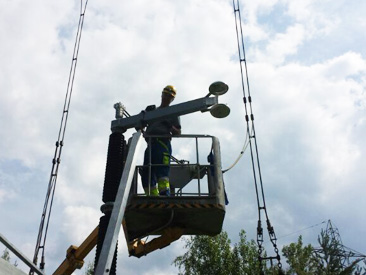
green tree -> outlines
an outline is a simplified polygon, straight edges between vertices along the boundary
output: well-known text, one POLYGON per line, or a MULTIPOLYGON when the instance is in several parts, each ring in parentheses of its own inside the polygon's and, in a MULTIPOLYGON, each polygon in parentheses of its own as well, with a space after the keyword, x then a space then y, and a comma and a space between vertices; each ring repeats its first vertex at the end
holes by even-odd
POLYGON ((286 270, 286 274, 294 274, 303 275, 312 274, 316 274, 316 262, 313 257, 313 248, 310 244, 304 247, 303 246, 302 236, 299 236, 297 243, 292 243, 288 246, 284 246, 282 250, 283 256, 286 257, 286 261, 289 266, 290 267, 286 270))
POLYGON ((298 237, 298 242, 283 247, 282 252, 288 264, 288 268, 286 270, 286 274, 292 274, 305 275, 309 274, 328 275, 342 275, 361 274, 362 269, 357 265, 362 259, 360 258, 350 262, 347 254, 340 240, 336 235, 332 234, 332 231, 322 230, 318 238, 319 248, 315 248, 310 245, 304 246, 303 247, 302 236, 298 237))
POLYGON ((313 257, 316 262, 317 268, 317 274, 331 275, 335 274, 346 275, 351 275, 356 269, 358 263, 363 259, 357 259, 351 262, 348 261, 347 253, 345 253, 343 245, 340 240, 336 236, 331 234, 331 232, 322 229, 320 234, 318 237, 319 249, 314 249, 313 257))
MULTIPOLYGON (((260 265, 258 259, 258 250, 256 242, 253 240, 248 241, 244 230, 241 230, 240 234, 239 232, 240 239, 238 244, 235 244, 233 251, 234 256, 233 258, 235 267, 238 268, 239 274, 260 274, 260 265)), ((231 273, 234 274, 236 273, 231 273)))
POLYGON ((10 262, 10 254, 8 249, 6 247, 5 250, 4 249, 2 256, 0 257, 6 261, 10 262))
POLYGON ((195 274, 199 275, 214 274, 226 275, 227 274, 233 275, 248 274, 260 274, 260 267, 257 258, 257 248, 254 241, 247 241, 245 231, 240 231, 240 239, 238 244, 235 244, 232 248, 231 243, 226 232, 222 232, 218 235, 213 237, 207 236, 197 236, 187 239, 185 247, 189 250, 183 255, 176 258, 173 263, 179 267, 180 274, 192 275, 195 274))
POLYGON ((88 275, 93 275, 94 273, 94 264, 93 262, 89 262, 86 267, 85 269, 85 273, 83 274, 88 275))
MULTIPOLYGON (((189 250, 183 255, 176 258, 173 263, 179 267, 180 274, 193 275, 220 274, 218 275, 261 274, 283 274, 283 270, 279 270, 277 266, 270 267, 264 266, 262 271, 259 263, 257 245, 254 240, 248 241, 243 230, 240 233, 240 239, 238 243, 233 246, 225 231, 215 237, 205 236, 197 236, 187 239, 185 247, 189 250)), ((334 230, 330 228, 331 230, 322 230, 318 238, 320 248, 315 248, 309 244, 304 246, 302 236, 299 236, 297 243, 292 243, 283 247, 282 252, 285 259, 288 265, 285 270, 285 274, 308 275, 314 274, 321 275, 366 275, 365 268, 358 265, 364 258, 359 258, 350 262, 350 258, 340 240, 340 235, 334 234, 334 230)), ((265 251, 261 257, 266 258, 265 251)))
MULTIPOLYGON (((10 254, 8 248, 5 248, 1 257, 1 258, 10 263, 10 258, 11 260, 10 254)), ((16 268, 18 265, 18 263, 16 259, 13 264, 16 268)))

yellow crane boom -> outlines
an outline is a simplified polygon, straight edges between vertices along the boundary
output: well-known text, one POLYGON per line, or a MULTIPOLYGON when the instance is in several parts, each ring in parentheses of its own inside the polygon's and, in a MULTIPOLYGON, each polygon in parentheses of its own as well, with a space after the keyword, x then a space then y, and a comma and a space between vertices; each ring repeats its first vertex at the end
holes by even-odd
POLYGON ((80 269, 84 264, 84 260, 83 260, 96 245, 97 243, 99 227, 97 226, 79 247, 72 245, 68 248, 65 260, 62 263, 52 275, 71 275, 76 269, 80 269))

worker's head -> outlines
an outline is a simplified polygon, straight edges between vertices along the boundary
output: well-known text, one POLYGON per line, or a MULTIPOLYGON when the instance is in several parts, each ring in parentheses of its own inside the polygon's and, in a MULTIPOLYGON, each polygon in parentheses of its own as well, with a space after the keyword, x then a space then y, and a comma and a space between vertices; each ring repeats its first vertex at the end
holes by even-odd
POLYGON ((163 90, 162 92, 166 94, 168 94, 172 96, 174 99, 176 95, 176 90, 174 86, 170 85, 167 85, 163 90))
POLYGON ((161 106, 164 107, 169 106, 170 104, 174 99, 176 95, 176 90, 174 86, 170 85, 169 85, 165 87, 162 92, 162 99, 161 106))

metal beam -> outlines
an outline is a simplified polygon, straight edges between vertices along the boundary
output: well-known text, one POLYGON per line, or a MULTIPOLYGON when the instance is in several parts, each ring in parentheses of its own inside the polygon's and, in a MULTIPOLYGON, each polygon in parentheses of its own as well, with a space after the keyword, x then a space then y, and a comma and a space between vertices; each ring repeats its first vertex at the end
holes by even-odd
POLYGON ((136 165, 137 156, 139 152, 141 145, 142 137, 141 131, 137 131, 139 132, 134 133, 130 146, 128 154, 119 187, 114 204, 112 212, 108 226, 103 244, 96 269, 94 274, 98 275, 109 274, 118 238, 119 233, 121 226, 128 198, 129 192, 131 188, 133 176, 136 165))
POLYGON ((30 260, 24 255, 11 243, 0 233, 0 242, 1 242, 11 251, 20 259, 29 267, 31 268, 31 270, 40 275, 41 275, 45 274, 30 260))
POLYGON ((130 128, 137 128, 146 126, 147 123, 151 123, 155 121, 165 119, 170 117, 179 116, 199 111, 206 111, 209 107, 218 103, 217 97, 205 97, 194 100, 178 104, 163 108, 159 108, 155 110, 147 112, 143 111, 140 114, 124 118, 113 120, 111 124, 111 128, 113 132, 118 131, 123 132, 130 128))

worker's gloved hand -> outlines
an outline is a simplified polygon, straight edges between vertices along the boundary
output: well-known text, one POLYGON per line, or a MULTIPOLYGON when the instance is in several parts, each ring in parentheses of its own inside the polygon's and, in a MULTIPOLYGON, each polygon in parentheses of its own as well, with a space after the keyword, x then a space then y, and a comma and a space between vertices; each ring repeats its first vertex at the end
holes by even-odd
POLYGON ((181 133, 181 129, 177 127, 173 126, 172 125, 170 132, 171 130, 172 135, 180 135, 181 133))

